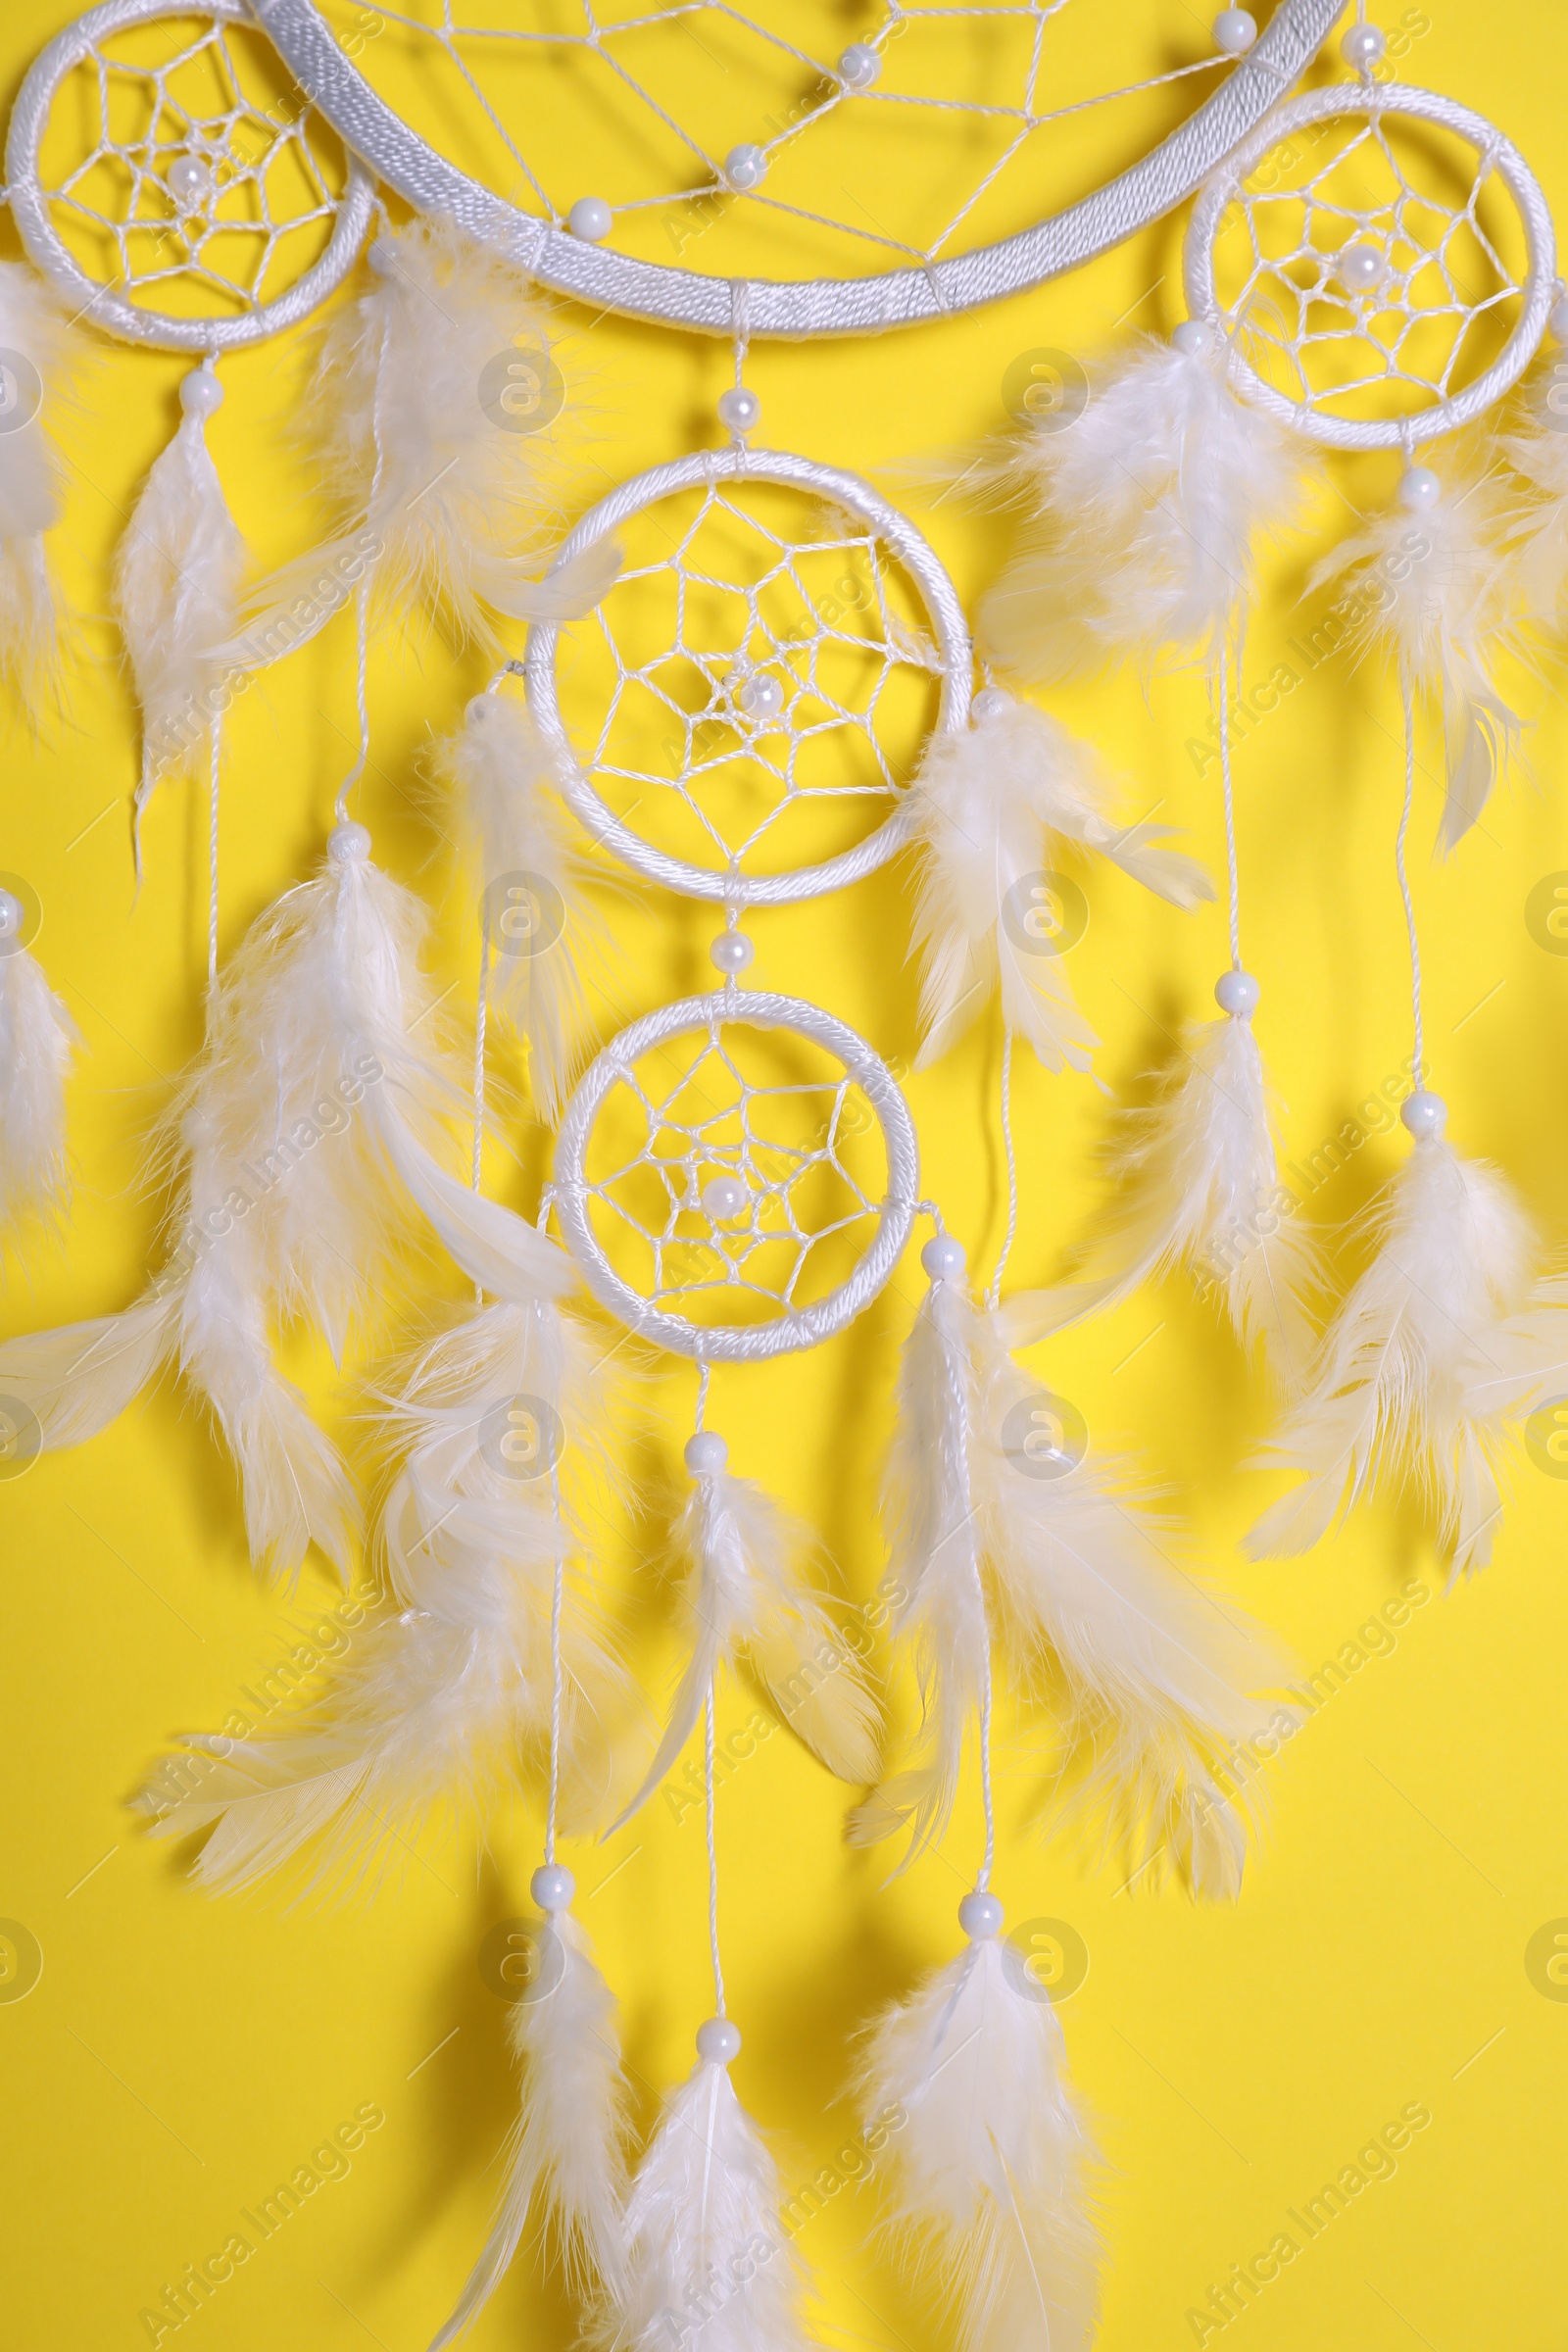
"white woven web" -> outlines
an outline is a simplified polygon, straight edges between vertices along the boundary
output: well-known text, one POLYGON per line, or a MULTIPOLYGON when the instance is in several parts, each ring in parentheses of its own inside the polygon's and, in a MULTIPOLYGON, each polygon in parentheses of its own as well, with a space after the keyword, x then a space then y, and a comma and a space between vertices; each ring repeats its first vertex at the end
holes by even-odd
POLYGON ((672 1075, 665 1048, 657 1079, 637 1066, 621 1074, 600 1110, 595 1133, 611 1136, 605 1167, 585 1169, 584 1195, 604 1211, 592 1221, 612 1264, 651 1303, 701 1324, 755 1325, 788 1315, 825 1296, 858 1254, 859 1239, 869 1240, 880 1211, 849 1162, 864 1147, 851 1148, 873 1124, 853 1077, 782 1076, 775 1054, 768 1077, 759 1075, 748 1032, 734 1040, 717 1024, 685 1040, 672 1075), (730 1214, 716 1213, 711 1187, 726 1180, 745 1186, 745 1200, 730 1214))
POLYGON ((40 182, 40 192, 74 254, 94 265, 91 273, 140 307, 235 318, 255 313, 302 276, 327 242, 339 207, 311 140, 312 115, 297 91, 279 90, 276 69, 255 34, 191 13, 168 22, 179 45, 158 64, 143 62, 148 28, 139 28, 133 53, 117 53, 124 35, 109 35, 91 47, 74 72, 91 144, 70 169, 40 182))
MULTIPOLYGON (((577 664, 563 703, 582 769, 602 799, 659 846, 675 839, 693 861, 724 872, 782 871, 828 846, 843 848, 844 804, 864 804, 869 815, 857 836, 884 817, 910 770, 943 668, 935 647, 913 619, 908 585, 875 534, 811 506, 799 538, 788 535, 781 516, 800 513, 798 495, 732 482, 709 485, 664 555, 628 564, 592 622, 608 658, 608 674, 577 664), (586 741, 578 712, 603 693, 603 711, 586 741), (918 681, 918 694, 901 694, 900 675, 918 681)), ((656 530, 677 527, 667 502, 650 517, 656 530)))
MULTIPOLYGON (((680 0, 663 8, 627 0, 564 0, 554 7, 445 0, 397 7, 384 0, 329 0, 323 12, 353 62, 442 151, 522 208, 564 227, 574 201, 591 194, 612 208, 612 246, 664 262, 680 261, 735 208, 767 216, 773 239, 798 232, 823 266, 850 272, 933 261, 1059 210, 1140 157, 1189 110, 1148 104, 1173 85, 1195 82, 1195 104, 1234 61, 1212 47, 1208 15, 1166 0, 1119 0, 1116 39, 1107 42, 1084 0, 1015 0, 1000 5, 900 5, 862 15, 835 0, 680 0), (838 65, 849 42, 870 48, 880 62, 871 87, 848 87, 838 65), (736 186, 725 167, 738 146, 760 151, 765 174, 754 188, 736 186), (393 47, 424 81, 428 123, 408 74, 386 71, 393 47)), ((722 270, 728 265, 705 240, 700 266, 722 270)))
POLYGON ((1433 134, 1431 126, 1377 116, 1361 121, 1330 121, 1298 128, 1255 167, 1227 212, 1216 239, 1216 274, 1227 324, 1256 373, 1288 399, 1330 416, 1388 415, 1391 398, 1398 414, 1415 416, 1446 401, 1493 359, 1523 304, 1524 254, 1506 258, 1497 242, 1502 222, 1517 228, 1518 211, 1496 177, 1494 153, 1433 134), (1376 286, 1356 291, 1340 274, 1347 250, 1380 256, 1388 273, 1376 286))

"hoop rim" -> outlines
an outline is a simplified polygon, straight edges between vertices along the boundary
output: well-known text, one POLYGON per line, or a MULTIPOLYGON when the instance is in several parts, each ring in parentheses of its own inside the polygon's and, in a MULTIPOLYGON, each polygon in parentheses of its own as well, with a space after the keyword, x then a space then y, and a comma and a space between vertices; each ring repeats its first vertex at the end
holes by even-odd
POLYGON ((692 330, 727 335, 734 333, 738 285, 744 285, 749 333, 758 338, 872 332, 948 317, 1030 289, 1110 249, 1186 199, 1304 71, 1342 12, 1347 0, 1279 0, 1266 30, 1203 104, 1140 162, 1058 215, 970 253, 858 278, 738 280, 632 259, 590 244, 508 203, 439 156, 389 108, 335 41, 315 0, 254 0, 255 14, 318 110, 384 181, 418 211, 450 215, 466 231, 514 259, 553 289, 589 305, 692 330))
MULTIPOLYGON (((353 148, 344 141, 347 176, 326 247, 309 270, 282 294, 238 318, 204 320, 144 310, 95 281, 76 260, 55 226, 38 179, 38 156, 54 98, 66 77, 103 37, 164 17, 188 20, 207 16, 217 23, 259 30, 256 15, 245 0, 194 0, 184 8, 175 0, 100 0, 52 38, 35 58, 17 94, 8 130, 6 165, 11 210, 24 247, 35 267, 82 318, 122 339, 167 350, 216 354, 256 345, 301 321, 337 288, 356 261, 370 220, 374 183, 353 148)), ((343 136, 306 93, 308 102, 337 137, 343 136)))
POLYGON ((806 1349, 831 1337, 856 1317, 885 1287, 907 1242, 918 1198, 918 1146, 910 1114, 891 1071, 865 1040, 837 1017, 802 999, 731 986, 668 1004, 633 1023, 606 1045, 577 1085, 559 1128, 552 1196, 568 1247, 591 1295, 638 1335, 698 1363, 757 1361, 806 1349), (888 1154, 888 1185, 872 1240, 851 1275, 824 1298, 766 1325, 699 1327, 653 1305, 615 1273, 589 1222, 583 1161, 594 1118, 614 1085, 624 1081, 641 1054, 676 1036, 704 1029, 713 1036, 730 1024, 794 1030, 832 1052, 873 1106, 888 1154))
MULTIPOLYGON (((942 656, 941 696, 934 734, 956 733, 968 723, 974 659, 958 594, 930 544, 909 519, 856 474, 785 452, 754 451, 732 446, 670 461, 628 479, 590 510, 564 539, 547 580, 636 514, 680 491, 748 480, 803 489, 847 508, 886 543, 919 590, 942 656)), ((884 822, 854 847, 810 865, 760 876, 710 869, 656 849, 617 817, 584 772, 564 726, 556 688, 555 663, 562 625, 552 621, 531 626, 522 664, 530 710, 553 758, 564 800, 588 834, 644 877, 689 898, 734 906, 793 904, 846 887, 881 866, 907 844, 916 815, 910 792, 904 788, 884 822)))
POLYGON ((1411 84, 1341 83, 1288 100, 1260 122, 1205 183, 1193 210, 1184 245, 1184 282, 1190 314, 1226 335, 1232 384, 1251 405, 1326 446, 1349 450, 1406 448, 1444 436, 1472 421, 1508 391, 1529 366, 1544 336, 1553 301, 1556 239, 1544 193, 1521 152, 1485 117, 1456 101, 1411 84), (1363 113, 1372 118, 1393 113, 1451 129, 1490 160, 1513 198, 1524 225, 1528 262, 1521 314, 1501 353, 1465 391, 1399 421, 1323 416, 1310 403, 1293 401, 1259 375, 1228 333, 1214 284, 1214 241, 1219 221, 1249 172, 1290 131, 1306 123, 1363 113))

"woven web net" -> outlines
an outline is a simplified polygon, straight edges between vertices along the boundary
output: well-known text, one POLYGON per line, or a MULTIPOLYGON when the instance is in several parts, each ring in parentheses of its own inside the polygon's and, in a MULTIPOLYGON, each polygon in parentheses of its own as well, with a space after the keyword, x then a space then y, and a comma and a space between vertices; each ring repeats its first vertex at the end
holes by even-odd
POLYGON ((1261 159, 1219 222, 1215 243, 1215 288, 1232 336, 1257 374, 1286 397, 1326 416, 1353 419, 1418 416, 1463 389, 1497 357, 1520 314, 1526 255, 1523 227, 1513 197, 1495 173, 1493 157, 1438 125, 1390 115, 1303 123, 1261 159), (1375 283, 1355 282, 1361 256, 1373 257, 1375 283))
POLYGON ((613 1270, 652 1304, 703 1327, 769 1324, 827 1296, 847 1279, 871 1240, 887 1184, 886 1152, 871 1105, 832 1053, 798 1033, 751 1028, 739 991, 734 1016, 675 1037, 647 1054, 612 1087, 598 1112, 583 1162, 590 1223, 613 1270))
POLYGON ((632 0, 323 0, 326 21, 365 77, 436 151, 525 211, 564 226, 575 201, 593 195, 612 208, 612 249, 714 274, 864 275, 964 252, 1058 212, 1142 157, 1208 95, 1232 61, 1216 53, 1207 27, 1213 12, 1162 0, 1117 0, 1114 40, 1092 0, 1013 0, 1011 5, 844 5, 844 0, 751 0, 750 6, 632 0), (725 164, 740 146, 759 150, 765 175, 749 191, 734 188, 725 164), (873 52, 877 78, 865 89, 846 85, 839 60, 856 44, 873 52))
POLYGON ((626 560, 617 584, 590 618, 564 634, 557 668, 562 718, 582 769, 607 805, 652 846, 715 873, 775 874, 847 850, 885 819, 938 713, 940 665, 916 590, 876 535, 805 494, 776 484, 725 481, 660 501, 614 532, 626 560))
POLYGON ((96 42, 56 90, 40 156, 40 183, 56 228, 86 274, 138 308, 165 316, 224 319, 243 317, 284 293, 318 260, 330 237, 346 170, 336 136, 312 113, 273 51, 258 32, 191 13, 125 29, 96 42))

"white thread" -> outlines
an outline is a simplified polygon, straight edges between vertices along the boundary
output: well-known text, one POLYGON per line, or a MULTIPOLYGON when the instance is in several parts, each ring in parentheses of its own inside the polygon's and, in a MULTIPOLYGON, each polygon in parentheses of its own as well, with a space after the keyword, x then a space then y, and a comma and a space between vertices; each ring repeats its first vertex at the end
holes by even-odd
POLYGON ((552 1592, 550 1632, 552 1682, 549 1767, 545 1858, 547 1865, 555 1862, 559 1801, 562 1732, 563 1681, 562 1632, 564 1575, 564 1517, 558 1465, 552 1461, 551 1486, 556 1545, 552 1592))
POLYGON ((1007 1212, 1004 1236, 988 1294, 988 1306, 994 1312, 1000 1303, 1001 1288, 1016 1236, 1019 1208, 1018 1174, 1010 1106, 1013 1032, 1004 1025, 1000 1085, 1001 1127, 1004 1140, 1007 1189, 1007 1212))
POLYGON ((1406 866, 1406 842, 1413 807, 1415 773, 1415 716, 1412 691, 1407 684, 1403 691, 1405 749, 1405 776, 1401 812, 1396 840, 1396 869, 1406 921, 1412 979, 1413 1050, 1413 1074, 1415 1090, 1419 1091, 1426 1081, 1423 1049, 1422 975, 1417 925, 1406 866))
POLYGON ((699 1373, 696 1401, 694 1428, 700 1435, 704 1431, 710 1377, 710 1366, 707 1360, 699 1357, 699 1373))
POLYGON ((1230 952, 1233 969, 1242 970, 1239 919, 1239 882, 1231 749, 1230 705, 1230 650, 1227 644, 1221 651, 1218 687, 1219 699, 1218 722, 1228 885, 1230 952))
POLYGON ((705 1706, 705 1787, 709 1886, 709 1925, 716 2016, 725 2016, 725 1999, 718 1928, 718 1883, 715 1827, 715 1788, 714 1686, 710 1680, 705 1706))
POLYGON ((209 780, 209 891, 208 949, 208 985, 210 999, 216 992, 218 983, 219 952, 220 820, 220 720, 215 714, 210 733, 209 780))
MULTIPOLYGON (((984 1853, 975 1884, 978 1891, 987 1889, 995 1860, 996 1828, 991 1755, 993 1691, 988 1602, 972 1533, 975 1515, 969 1472, 970 1430, 967 1398, 962 1376, 952 1360, 952 1348, 944 1347, 943 1359, 957 1435, 956 1468, 961 1516, 958 1529, 953 1532, 968 1541, 983 1632, 978 1717, 979 1753, 984 1823, 984 1853)), ((945 1285, 940 1275, 932 1281, 928 1312, 933 1310, 935 1296, 945 1285)))

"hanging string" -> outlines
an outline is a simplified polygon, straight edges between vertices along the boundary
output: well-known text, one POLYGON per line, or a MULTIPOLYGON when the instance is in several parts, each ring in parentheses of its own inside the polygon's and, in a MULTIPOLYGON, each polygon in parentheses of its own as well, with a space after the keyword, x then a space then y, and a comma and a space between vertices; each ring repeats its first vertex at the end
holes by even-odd
POLYGON ((547 1865, 555 1862, 560 1781, 563 1689, 562 1627, 564 1574, 564 1547, 559 1468, 553 1460, 550 1474, 556 1545, 551 1607, 550 1634, 552 1682, 548 1791, 545 1853, 547 1865))
MULTIPOLYGON (((973 1564, 983 1634, 978 1717, 981 1785, 984 1820, 984 1853, 976 1881, 976 1891, 987 1890, 995 1861, 996 1832, 992 1769, 993 1682, 988 1607, 977 1559, 973 1564)), ((968 1471, 969 1446, 968 1406, 962 1380, 951 1360, 951 1351, 944 1350, 950 1396, 958 1429, 957 1458, 960 1517, 952 1537, 960 1537, 974 1525, 975 1513, 968 1471)), ((940 1276, 932 1285, 932 1298, 942 1284, 940 1276)))
POLYGON ((698 1388, 695 1416, 695 1430, 699 1433, 703 1432, 710 1378, 710 1367, 706 1359, 699 1359, 699 1369, 698 1388))
POLYGON ((1017 1164, 1010 1109, 1013 1035, 1010 1027, 1004 1027, 1000 1087, 1001 1124, 1004 1147, 1007 1186, 1007 1218, 1004 1240, 987 1297, 988 1307, 994 1312, 999 1305, 1003 1279, 1016 1237, 1019 1204, 1017 1164))
POLYGON ((1227 642, 1220 655, 1218 725, 1227 864, 1230 950, 1233 969, 1242 970, 1239 920, 1239 878, 1231 749, 1230 703, 1231 652, 1227 642))
POLYGON ((215 716, 210 735, 209 791, 209 903, 208 937, 208 988, 210 1001, 216 994, 219 962, 220 797, 220 740, 219 719, 215 716))
POLYGON ((1413 1078, 1416 1091, 1426 1083, 1423 1044, 1422 974, 1418 934, 1406 863, 1406 843, 1413 806, 1415 768, 1414 701, 1411 683, 1404 683, 1403 702, 1405 744, 1405 777, 1402 807, 1396 842, 1396 868, 1405 915, 1411 966, 1413 1032, 1413 1078))
POLYGON ((711 1964, 714 1988, 715 2016, 725 2016, 725 2000, 718 1932, 718 1889, 715 1828, 715 1768, 714 1687, 710 1680, 705 1706, 705 1787, 709 1886, 709 1917, 711 1964))
POLYGON ((349 796, 360 782, 368 760, 369 728, 368 706, 368 603, 369 580, 368 573, 361 581, 355 599, 357 646, 356 687, 359 733, 359 751, 353 766, 340 787, 334 809, 335 821, 340 824, 347 820, 349 796))

